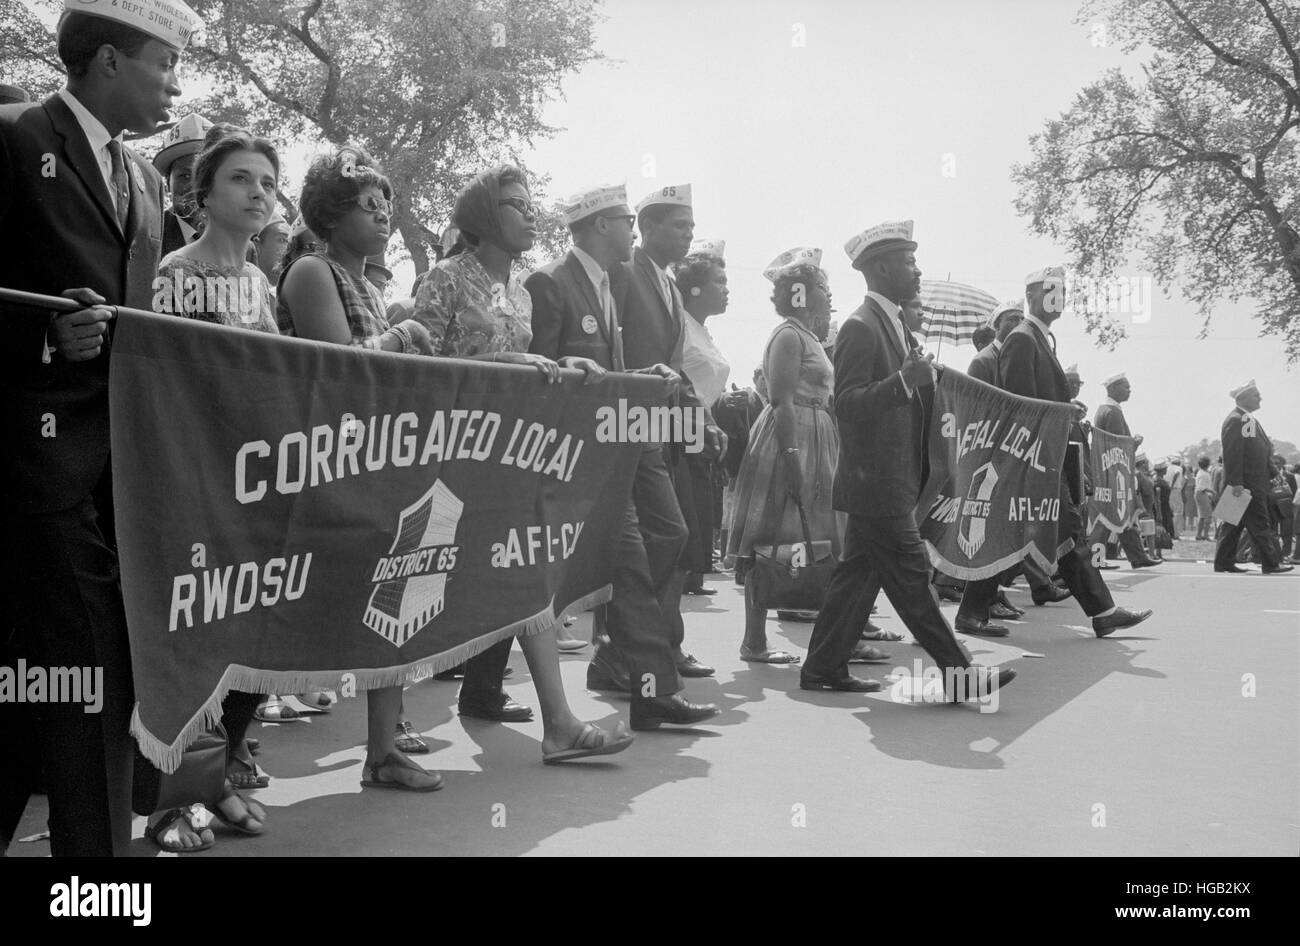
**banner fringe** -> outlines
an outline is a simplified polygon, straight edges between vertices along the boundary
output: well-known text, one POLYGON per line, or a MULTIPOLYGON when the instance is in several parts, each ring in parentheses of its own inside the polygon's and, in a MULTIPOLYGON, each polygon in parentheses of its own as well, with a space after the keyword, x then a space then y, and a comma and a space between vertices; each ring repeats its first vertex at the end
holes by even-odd
MULTIPOLYGON (((1055 567, 1055 560, 1049 561, 1032 541, 1019 551, 1010 553, 990 564, 977 568, 957 565, 946 559, 929 539, 924 539, 932 565, 947 576, 966 581, 975 581, 991 578, 1029 558, 1050 574, 1055 567)), ((1062 548, 1072 548, 1072 541, 1062 548)), ((1065 552, 1058 549, 1058 558, 1065 552)))
POLYGON ((130 727, 142 754, 161 771, 171 774, 180 766, 186 747, 202 733, 214 727, 221 720, 223 700, 230 690, 264 694, 295 694, 318 688, 339 689, 344 674, 352 674, 357 691, 415 683, 460 664, 507 638, 536 635, 552 629, 565 617, 608 602, 612 596, 612 584, 608 584, 573 601, 558 616, 554 610, 554 601, 536 614, 483 635, 447 651, 406 664, 380 668, 315 671, 271 671, 230 664, 208 698, 170 744, 162 742, 142 722, 138 700, 133 710, 130 727))

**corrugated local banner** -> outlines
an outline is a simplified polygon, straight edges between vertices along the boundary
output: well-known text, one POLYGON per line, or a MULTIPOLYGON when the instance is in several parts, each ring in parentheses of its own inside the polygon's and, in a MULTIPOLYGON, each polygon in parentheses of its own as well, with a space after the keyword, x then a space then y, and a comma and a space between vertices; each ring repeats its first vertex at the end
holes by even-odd
POLYGON ((389 354, 273 336, 170 317, 121 314, 115 328, 110 386, 115 511, 137 705, 131 727, 145 755, 167 772, 174 769, 187 742, 218 715, 227 690, 294 693, 317 686, 336 687, 349 671, 359 689, 393 684, 454 665, 508 635, 546 628, 559 613, 608 598, 611 551, 642 446, 598 440, 598 409, 622 399, 628 413, 662 401, 662 381, 621 374, 586 388, 574 377, 549 387, 534 368, 389 354))
POLYGON ((1049 570, 1063 547, 1057 533, 1060 516, 1060 480, 1073 408, 1066 404, 1018 397, 945 367, 936 385, 929 444, 930 473, 917 506, 918 523, 935 567, 946 574, 969 581, 991 577, 1029 556, 1049 570))
POLYGON ((1110 433, 1094 427, 1090 439, 1090 464, 1089 469, 1093 492, 1089 500, 1089 524, 1099 521, 1114 533, 1122 532, 1137 520, 1138 508, 1135 468, 1134 464, 1136 445, 1134 438, 1110 433))

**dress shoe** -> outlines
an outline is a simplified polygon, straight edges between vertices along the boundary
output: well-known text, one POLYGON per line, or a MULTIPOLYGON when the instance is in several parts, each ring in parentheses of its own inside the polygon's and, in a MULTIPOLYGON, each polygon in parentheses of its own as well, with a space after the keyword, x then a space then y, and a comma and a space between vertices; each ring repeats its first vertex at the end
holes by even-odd
POLYGON ((800 688, 804 690, 820 691, 829 690, 844 692, 871 693, 880 691, 883 687, 879 682, 853 676, 845 672, 835 676, 823 676, 801 671, 800 676, 800 688))
POLYGON ((679 694, 645 699, 638 699, 633 702, 630 712, 630 728, 638 731, 653 730, 664 724, 690 726, 718 715, 721 710, 714 704, 693 704, 679 694))
POLYGON ((458 712, 460 716, 482 719, 499 722, 525 722, 533 720, 533 710, 529 707, 513 700, 502 690, 496 694, 475 694, 467 695, 462 693, 458 701, 458 712))
POLYGON ((684 589, 684 593, 691 596, 712 596, 717 594, 717 590, 710 587, 701 586, 697 588, 690 588, 684 589))
POLYGON ((1216 566, 1213 571, 1220 573, 1225 573, 1242 574, 1247 573, 1247 570, 1234 565, 1222 568, 1216 566))
POLYGON ((1036 588, 1032 590, 1031 595, 1034 604, 1039 606, 1051 603, 1056 603, 1071 597, 1072 593, 1067 589, 1063 589, 1053 584, 1049 587, 1036 588))
POLYGON ((1147 559, 1132 563, 1130 567, 1134 570, 1144 568, 1157 566, 1162 564, 1162 560, 1147 558, 1147 559))
POLYGON ((1023 612, 1018 609, 1008 607, 1000 602, 994 602, 990 607, 989 612, 990 618, 1002 620, 1016 619, 1021 616, 1023 612))
POLYGON ((1004 590, 999 590, 997 596, 997 603, 1010 611, 1015 612, 1016 616, 1021 616, 1026 612, 1012 603, 1004 590))
MULTIPOLYGON (((447 670, 434 674, 433 679, 439 681, 451 681, 463 679, 465 675, 465 665, 461 664, 447 670)), ((502 679, 509 678, 513 673, 513 668, 506 667, 502 674, 502 679)))
POLYGON ((588 689, 599 691, 608 691, 624 693, 630 692, 631 686, 628 673, 615 670, 602 661, 593 660, 588 666, 587 670, 586 685, 588 689))
POLYGON ((1111 563, 1107 561, 1104 561, 1095 567, 1099 570, 1117 570, 1120 566, 1117 564, 1111 563))
POLYGON ((1097 637, 1104 637, 1116 630, 1135 626, 1150 617, 1153 612, 1149 609, 1138 611, 1133 611, 1120 607, 1107 616, 1093 618, 1092 624, 1097 637))
POLYGON ((952 602, 960 602, 962 599, 962 591, 949 585, 934 585, 935 589, 941 600, 952 602))
POLYGON ((813 623, 817 620, 818 612, 813 611, 777 610, 778 620, 805 623, 813 623))
POLYGON ((955 630, 961 633, 980 636, 997 637, 1007 637, 1010 631, 1005 626, 994 624, 984 620, 963 616, 959 614, 954 623, 955 630))
POLYGON ((676 659, 677 670, 682 677, 689 677, 696 678, 713 676, 715 672, 714 668, 702 664, 693 655, 683 654, 676 659))
POLYGON ((1267 567, 1262 567, 1262 573, 1266 575, 1285 573, 1294 570, 1294 565, 1290 564, 1282 564, 1277 566, 1267 567))
MULTIPOLYGON (((963 676, 964 682, 956 692, 950 691, 946 694, 949 700, 955 702, 960 701, 964 702, 977 701, 1003 687, 1014 679, 1017 674, 1015 670, 1007 667, 991 667, 972 665, 963 676)), ((945 673, 945 679, 951 682, 957 682, 952 680, 945 673)))

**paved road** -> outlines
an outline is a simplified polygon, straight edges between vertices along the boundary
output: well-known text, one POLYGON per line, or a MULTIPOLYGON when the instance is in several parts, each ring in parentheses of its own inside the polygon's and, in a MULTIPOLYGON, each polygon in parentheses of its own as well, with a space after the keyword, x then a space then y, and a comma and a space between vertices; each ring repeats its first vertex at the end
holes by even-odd
MULTIPOLYGON (((716 679, 688 682, 688 694, 725 707, 715 725, 689 732, 641 734, 633 747, 612 761, 542 767, 539 724, 499 725, 459 720, 454 713, 456 684, 425 681, 407 690, 407 709, 436 750, 424 763, 445 773, 447 786, 431 796, 360 790, 365 701, 346 700, 327 718, 256 729, 264 744, 260 762, 275 780, 257 795, 270 810, 270 833, 255 839, 224 835, 205 857, 266 855, 617 854, 1295 855, 1300 843, 1300 725, 1295 696, 1300 674, 1300 576, 1214 575, 1208 565, 1176 561, 1152 572, 1108 571, 1118 604, 1157 610, 1147 624, 1098 641, 1073 602, 1035 609, 1018 593, 1029 612, 1003 641, 964 638, 979 662, 1013 664, 1020 672, 994 712, 891 700, 890 688, 873 696, 805 693, 797 688, 797 669, 744 664, 737 658, 744 604, 729 579, 714 581, 715 599, 687 599, 687 648, 719 669, 716 679)), ((563 657, 563 671, 576 712, 610 723, 628 707, 584 690, 585 657, 563 657)), ((804 652, 811 626, 777 621, 769 620, 770 644, 804 652)), ((522 656, 516 648, 514 697, 536 705, 522 656)), ((906 642, 886 646, 906 674, 923 652, 906 642)), ((33 801, 19 836, 44 829, 44 805, 33 801)), ((47 843, 14 844, 11 855, 44 855, 47 843)), ((880 624, 900 627, 884 602, 880 624)), ((140 838, 135 852, 149 857, 158 851, 140 838)), ((882 679, 892 668, 856 668, 882 679)))

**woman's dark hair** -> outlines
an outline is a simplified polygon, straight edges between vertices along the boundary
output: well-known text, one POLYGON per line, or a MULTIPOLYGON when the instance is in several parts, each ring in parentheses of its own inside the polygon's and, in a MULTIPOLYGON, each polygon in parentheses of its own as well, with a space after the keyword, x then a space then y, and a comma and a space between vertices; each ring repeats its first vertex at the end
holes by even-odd
POLYGON ((224 124, 210 129, 205 138, 205 146, 196 159, 191 185, 191 194, 197 207, 201 208, 206 197, 214 185, 216 174, 225 158, 236 152, 249 151, 263 155, 272 165, 278 183, 280 172, 280 161, 274 145, 267 139, 252 136, 246 129, 224 124))
POLYGON ((71 78, 78 79, 86 75, 97 51, 104 45, 112 46, 124 54, 133 58, 137 57, 145 44, 151 37, 143 32, 121 23, 97 16, 74 12, 65 14, 59 23, 57 45, 58 55, 71 78))
POLYGON ((1200 469, 1205 470, 1209 468, 1210 462, 1208 456, 1201 455, 1198 459, 1197 464, 1200 469))
MULTIPOLYGON (((523 170, 514 165, 498 165, 477 175, 460 190, 456 198, 452 216, 452 223, 459 231, 458 242, 469 248, 477 248, 483 240, 496 244, 501 241, 500 208, 499 203, 501 188, 513 183, 529 190, 527 176, 523 170)), ((457 255, 450 249, 445 256, 457 255)))
POLYGON ((713 280, 715 271, 725 269, 725 261, 713 256, 703 256, 697 255, 687 257, 675 265, 673 271, 676 284, 684 297, 690 295, 692 289, 700 288, 713 280))
POLYGON ((386 200, 392 200, 393 193, 391 184, 371 157, 362 149, 352 146, 345 146, 335 153, 316 157, 308 170, 304 181, 299 204, 302 217, 307 226, 323 240, 328 242, 336 225, 356 204, 362 190, 371 187, 379 187, 386 200))
POLYGON ((824 272, 818 267, 805 263, 799 265, 780 275, 776 278, 771 299, 777 314, 783 318, 796 318, 806 310, 807 295, 825 276, 824 272), (803 304, 795 305, 796 287, 803 286, 803 304))

